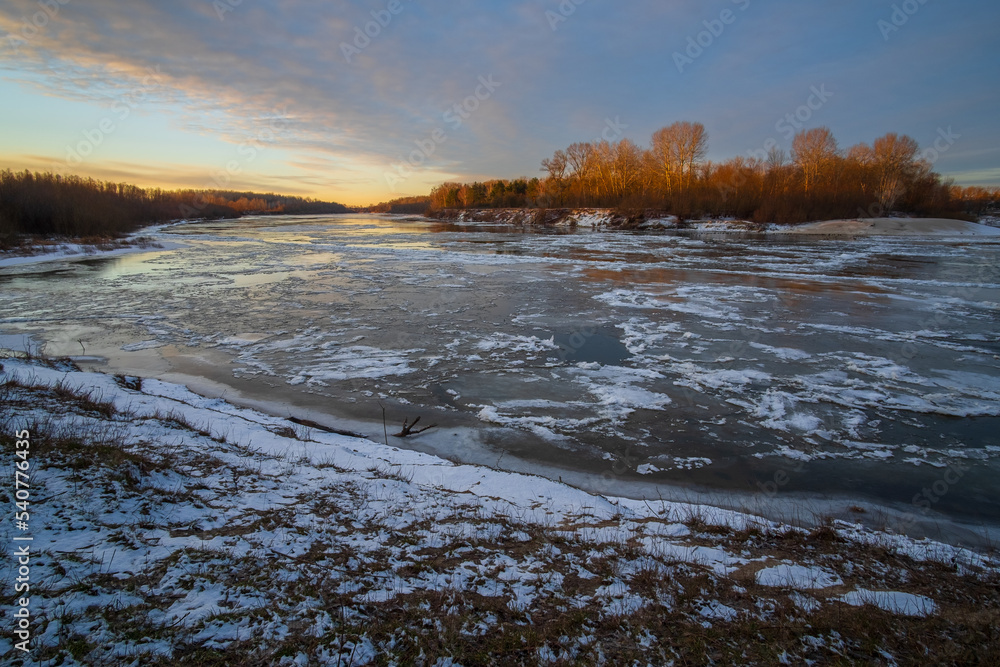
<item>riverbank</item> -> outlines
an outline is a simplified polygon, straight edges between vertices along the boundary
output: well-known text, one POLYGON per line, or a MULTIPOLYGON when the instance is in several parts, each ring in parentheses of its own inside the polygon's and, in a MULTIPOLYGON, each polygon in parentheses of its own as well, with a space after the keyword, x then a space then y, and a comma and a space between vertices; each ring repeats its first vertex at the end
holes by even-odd
POLYGON ((121 237, 109 238, 41 237, 22 236, 18 244, 0 251, 0 269, 5 268, 54 261, 73 261, 82 259, 107 258, 142 252, 157 250, 170 250, 182 247, 180 243, 174 243, 155 238, 161 231, 190 221, 183 220, 147 226, 121 237))
POLYGON ((432 213, 433 218, 464 223, 491 223, 518 226, 544 226, 597 229, 656 230, 685 230, 707 232, 759 233, 854 237, 865 236, 1000 236, 1000 227, 958 220, 931 218, 877 218, 822 221, 789 225, 765 224, 736 219, 682 220, 666 213, 648 212, 625 214, 613 209, 515 209, 447 209, 432 213))
MULTIPOLYGON (((763 665, 811 660, 959 662, 1000 657, 1000 563, 991 557, 925 540, 917 541, 836 520, 809 531, 742 513, 689 504, 594 495, 543 478, 467 465, 302 426, 159 381, 81 372, 70 362, 7 358, 0 379, 4 445, 14 452, 14 432, 30 430, 31 518, 32 555, 32 661, 65 660, 69 665, 141 658, 143 664, 171 664, 180 659, 276 663, 283 660, 369 664, 389 658, 401 661, 451 659, 460 664, 532 664, 554 660, 610 662, 689 660, 763 665)), ((11 608, 3 608, 3 653, 11 655, 11 608)), ((15 529, 9 522, 0 531, 9 542, 15 529)))
POLYGON ((163 248, 162 244, 146 239, 126 239, 108 240, 93 242, 53 239, 40 243, 30 243, 0 253, 0 268, 51 261, 82 259, 98 257, 113 257, 131 253, 163 248))
POLYGON ((879 218, 872 219, 838 220, 812 223, 792 227, 783 231, 790 234, 842 236, 948 236, 1000 237, 1000 228, 959 220, 939 219, 879 218))

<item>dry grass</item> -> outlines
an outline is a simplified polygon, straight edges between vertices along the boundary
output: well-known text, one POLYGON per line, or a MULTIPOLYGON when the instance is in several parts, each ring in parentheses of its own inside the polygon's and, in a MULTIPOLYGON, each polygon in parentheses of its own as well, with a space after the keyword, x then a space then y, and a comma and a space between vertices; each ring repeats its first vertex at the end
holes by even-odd
MULTIPOLYGON (((723 551, 740 557, 740 563, 724 571, 665 549, 644 549, 639 542, 673 517, 634 522, 633 533, 608 542, 598 535, 628 523, 624 516, 600 519, 584 512, 537 524, 510 512, 490 512, 454 493, 404 526, 394 516, 408 510, 414 470, 380 463, 358 472, 339 467, 333 459, 317 461, 265 454, 249 446, 211 439, 209 425, 193 424, 178 412, 144 417, 181 432, 184 444, 170 448, 125 437, 123 425, 139 418, 114 409, 101 397, 65 386, 35 387, 10 381, 0 385, 0 407, 7 423, 17 411, 48 405, 90 421, 73 431, 47 420, 31 424, 34 463, 42 476, 63 475, 75 488, 99 497, 105 514, 130 517, 126 523, 102 524, 103 514, 92 518, 123 557, 167 540, 188 542, 130 572, 111 573, 111 560, 80 550, 51 556, 57 578, 39 585, 36 627, 59 628, 31 657, 39 664, 272 665, 304 660, 310 664, 432 665, 446 657, 461 665, 729 664, 750 665, 801 664, 1000 665, 1000 574, 970 566, 917 560, 886 546, 847 541, 831 523, 812 530, 752 526, 742 530, 715 525, 695 511, 681 518, 692 534, 669 545, 723 551), (820 567, 844 581, 829 589, 799 592, 757 584, 757 571, 788 561, 820 567), (907 592, 935 599, 937 612, 927 617, 902 616, 871 606, 848 606, 836 598, 857 589, 907 592), (180 598, 221 587, 224 592, 204 619, 191 623, 163 616, 180 598), (337 476, 335 482, 287 489, 287 480, 300 466, 337 476), (265 507, 241 499, 279 489, 292 497, 265 507), (187 525, 173 518, 175 509, 203 508, 203 519, 187 525), (508 577, 512 564, 525 573, 519 583, 531 594, 519 601, 508 577), (67 607, 41 601, 72 598, 117 602, 67 607), (220 628, 242 628, 236 635, 213 643, 204 639, 220 628), (163 487, 151 480, 168 476, 179 481, 163 487), (233 545, 251 545, 239 556, 233 545)), ((9 427, 0 434, 0 445, 11 450, 9 427)), ((279 427, 274 432, 300 444, 279 427)), ((69 513, 76 500, 59 507, 69 513)))

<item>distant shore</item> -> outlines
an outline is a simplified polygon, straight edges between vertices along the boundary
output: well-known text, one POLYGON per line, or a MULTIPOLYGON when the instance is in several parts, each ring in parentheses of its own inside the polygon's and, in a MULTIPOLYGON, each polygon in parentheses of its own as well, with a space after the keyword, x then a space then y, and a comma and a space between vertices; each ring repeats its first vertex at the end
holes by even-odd
MULTIPOLYGON (((788 225, 766 224, 734 219, 683 221, 666 214, 631 218, 611 209, 451 209, 433 212, 430 218, 469 223, 481 222, 521 226, 544 226, 616 230, 685 230, 718 233, 759 233, 763 234, 842 237, 883 236, 1000 237, 1000 227, 959 220, 935 218, 883 218, 834 220, 788 225)), ((124 238, 99 240, 70 237, 56 237, 40 242, 31 242, 0 252, 0 268, 51 261, 108 257, 153 250, 172 250, 180 245, 154 241, 148 236, 168 227, 193 221, 176 221, 142 228, 124 238)))
POLYGON ((786 229, 785 233, 807 235, 867 236, 883 235, 902 236, 919 236, 923 235, 944 236, 991 236, 1000 237, 1000 228, 959 220, 931 218, 924 219, 908 218, 875 218, 871 219, 837 220, 811 223, 796 226, 786 229))
POLYGON ((613 209, 536 209, 512 208, 508 209, 445 209, 432 212, 428 216, 436 219, 463 222, 485 222, 529 226, 578 227, 600 229, 668 229, 722 232, 753 232, 775 234, 842 236, 870 236, 881 235, 904 236, 1000 236, 1000 228, 961 220, 937 218, 883 218, 845 219, 783 225, 771 223, 767 224, 737 219, 682 220, 669 214, 648 212, 644 214, 628 215, 613 209))

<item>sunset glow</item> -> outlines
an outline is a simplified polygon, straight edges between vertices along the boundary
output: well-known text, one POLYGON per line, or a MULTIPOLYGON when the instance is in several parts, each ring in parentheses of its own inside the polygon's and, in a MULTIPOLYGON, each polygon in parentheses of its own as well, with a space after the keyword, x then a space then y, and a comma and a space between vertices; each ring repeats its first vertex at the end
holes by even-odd
POLYGON ((708 159, 722 160, 776 145, 788 150, 793 130, 820 125, 830 126, 844 146, 895 130, 931 147, 942 127, 962 136, 936 163, 934 169, 964 185, 1000 182, 1000 133, 996 121, 997 6, 989 2, 913 3, 911 14, 890 3, 846 2, 820 10, 794 2, 731 1, 609 4, 590 0, 461 3, 392 1, 304 3, 297 0, 280 3, 189 0, 168 3, 61 0, 7 0, 0 5, 0 123, 0 167, 81 174, 147 186, 251 189, 330 199, 354 205, 427 192, 442 181, 538 175, 539 161, 569 143, 597 139, 613 123, 631 140, 644 144, 655 130, 677 120, 704 122, 711 140, 708 159))

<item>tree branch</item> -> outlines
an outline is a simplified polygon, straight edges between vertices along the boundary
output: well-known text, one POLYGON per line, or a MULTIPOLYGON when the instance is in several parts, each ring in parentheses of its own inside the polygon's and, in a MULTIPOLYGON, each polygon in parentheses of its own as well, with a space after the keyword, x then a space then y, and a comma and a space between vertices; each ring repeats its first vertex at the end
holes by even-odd
POLYGON ((411 425, 406 418, 401 431, 392 437, 403 438, 413 435, 416 435, 428 430, 437 426, 437 424, 433 424, 429 426, 415 430, 414 429, 422 417, 418 416, 411 425))

